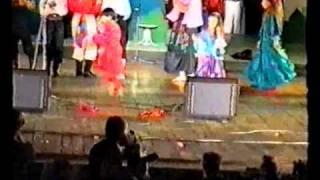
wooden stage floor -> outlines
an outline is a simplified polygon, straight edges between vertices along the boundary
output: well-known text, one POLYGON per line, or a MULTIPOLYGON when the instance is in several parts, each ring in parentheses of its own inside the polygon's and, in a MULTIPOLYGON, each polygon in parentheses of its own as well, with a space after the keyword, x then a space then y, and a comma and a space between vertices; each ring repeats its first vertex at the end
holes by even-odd
MULTIPOLYGON (((183 118, 182 111, 178 109, 174 110, 175 105, 182 103, 184 94, 178 86, 172 83, 173 76, 165 73, 160 66, 135 63, 128 64, 124 95, 115 97, 108 94, 108 84, 101 83, 99 78, 92 79, 74 78, 74 61, 66 60, 61 71, 61 77, 52 80, 52 95, 50 99, 50 107, 48 111, 42 114, 26 114, 27 122, 23 129, 26 139, 33 142, 36 151, 39 155, 52 154, 59 155, 59 154, 79 156, 85 156, 94 142, 104 135, 104 128, 106 117, 113 115, 120 115, 128 121, 129 128, 135 130, 141 137, 145 148, 150 152, 157 152, 163 160, 155 164, 160 166, 162 162, 173 162, 162 165, 189 168, 199 168, 199 161, 203 153, 209 151, 215 151, 223 155, 223 169, 242 169, 246 166, 258 167, 264 154, 273 155, 279 164, 281 170, 286 171, 290 170, 293 160, 306 159, 307 138, 306 90, 304 77, 299 77, 292 83, 278 89, 275 94, 267 96, 258 95, 241 80, 242 89, 238 105, 238 115, 230 121, 222 123, 213 121, 208 121, 183 118), (152 107, 159 107, 167 111, 167 117, 158 121, 141 121, 137 119, 138 113, 152 107), (87 116, 79 113, 78 109, 81 104, 91 104, 97 109, 95 115, 87 116), (178 162, 184 162, 180 166, 178 162)), ((231 72, 229 76, 239 76, 231 72)))

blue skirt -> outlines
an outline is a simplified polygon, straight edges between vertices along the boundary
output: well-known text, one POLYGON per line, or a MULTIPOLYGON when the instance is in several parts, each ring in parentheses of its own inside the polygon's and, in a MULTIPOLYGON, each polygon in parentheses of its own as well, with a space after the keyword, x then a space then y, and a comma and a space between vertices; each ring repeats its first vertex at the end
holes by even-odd
POLYGON ((257 53, 253 60, 251 61, 249 65, 245 71, 245 75, 249 82, 251 86, 257 89, 262 90, 269 90, 274 89, 291 81, 295 78, 296 74, 294 68, 294 64, 290 62, 288 57, 283 49, 265 45, 258 49, 257 53))

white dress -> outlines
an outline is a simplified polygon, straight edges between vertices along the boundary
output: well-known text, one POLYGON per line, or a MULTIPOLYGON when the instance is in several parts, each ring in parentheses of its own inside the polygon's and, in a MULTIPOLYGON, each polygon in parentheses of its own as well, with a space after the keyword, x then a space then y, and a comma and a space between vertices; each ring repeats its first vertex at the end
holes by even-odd
POLYGON ((129 0, 103 0, 102 7, 102 11, 106 8, 112 8, 115 12, 117 14, 121 16, 123 16, 123 20, 128 20, 130 17, 132 12, 129 0))

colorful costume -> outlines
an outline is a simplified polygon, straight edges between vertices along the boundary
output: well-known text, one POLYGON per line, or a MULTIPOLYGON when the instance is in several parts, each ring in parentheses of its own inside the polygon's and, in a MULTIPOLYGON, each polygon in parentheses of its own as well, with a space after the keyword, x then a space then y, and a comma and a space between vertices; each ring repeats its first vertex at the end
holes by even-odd
POLYGON ((137 27, 138 29, 137 23, 142 24, 154 25, 158 27, 154 29, 152 34, 152 38, 154 43, 159 45, 160 44, 165 45, 167 41, 168 24, 167 23, 165 19, 165 6, 164 1, 160 0, 130 0, 131 6, 133 11, 131 19, 129 25, 129 38, 130 42, 136 40, 134 39, 137 35, 137 27))
POLYGON ((208 17, 209 15, 213 13, 219 13, 223 19, 224 15, 224 0, 203 0, 203 12, 204 22, 204 26, 207 26, 208 22, 207 23, 208 17))
POLYGON ((170 21, 175 22, 178 20, 179 16, 180 13, 184 13, 184 16, 182 22, 183 25, 186 25, 187 28, 197 28, 203 25, 202 6, 202 1, 200 0, 174 0, 173 3, 173 9, 167 15, 167 17, 170 21))
MULTIPOLYGON (((179 42, 175 44, 179 47, 185 47, 182 53, 183 58, 182 58, 186 65, 185 64, 184 72, 180 70, 180 75, 174 80, 183 81, 186 79, 185 74, 186 72, 190 75, 194 75, 195 71, 196 62, 195 61, 193 44, 192 35, 197 32, 197 28, 201 27, 203 25, 202 2, 202 0, 173 0, 173 9, 167 14, 167 18, 174 23, 173 31, 178 32, 179 37, 181 33, 183 38, 182 44, 179 42), (182 26, 177 26, 178 24, 182 24, 182 26)), ((175 41, 180 41, 179 38, 175 41)))
POLYGON ((275 16, 266 14, 260 31, 260 40, 258 44, 258 48, 257 53, 255 57, 251 62, 245 72, 245 74, 248 79, 250 84, 254 87, 261 90, 267 90, 276 88, 279 86, 289 82, 293 80, 296 75, 294 69, 294 65, 290 61, 285 51, 281 48, 280 41, 281 32, 276 20, 275 16))
POLYGON ((210 14, 215 12, 219 13, 222 17, 224 17, 224 13, 225 9, 224 4, 224 0, 203 0, 203 6, 206 11, 210 14))
POLYGON ((110 20, 105 23, 106 24, 101 25, 102 29, 98 34, 94 35, 93 40, 99 47, 99 52, 97 61, 100 63, 96 66, 98 71, 101 71, 103 79, 109 82, 111 81, 118 87, 120 84, 118 80, 119 75, 123 75, 124 73, 124 64, 122 60, 122 56, 121 35, 121 30, 118 24, 114 21, 110 20))
POLYGON ((213 38, 208 31, 204 30, 197 37, 195 43, 194 41, 194 45, 196 52, 196 57, 198 58, 198 62, 197 66, 196 75, 200 77, 217 78, 224 78, 226 77, 226 73, 224 67, 223 60, 223 56, 225 52, 224 49, 227 45, 224 39, 220 38, 213 38))
POLYGON ((118 19, 117 23, 119 24, 122 34, 121 35, 121 42, 123 50, 122 57, 125 61, 127 58, 126 49, 128 38, 128 21, 130 17, 132 12, 129 0, 103 0, 102 9, 102 11, 107 8, 109 8, 113 9, 116 14, 118 15, 118 19))
POLYGON ((96 20, 96 16, 100 13, 102 4, 101 0, 68 0, 70 10, 73 14, 72 23, 72 34, 74 41, 74 51, 72 57, 77 60, 76 63, 77 68, 76 73, 78 75, 82 75, 82 61, 85 60, 87 61, 85 67, 85 74, 88 74, 90 71, 92 63, 96 58, 97 54, 97 48, 96 44, 92 40, 92 36, 96 33, 97 29, 96 20))

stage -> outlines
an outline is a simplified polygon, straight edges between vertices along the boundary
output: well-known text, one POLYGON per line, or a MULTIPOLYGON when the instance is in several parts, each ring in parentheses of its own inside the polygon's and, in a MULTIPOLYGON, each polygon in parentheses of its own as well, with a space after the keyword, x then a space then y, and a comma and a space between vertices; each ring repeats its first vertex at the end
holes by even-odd
MULTIPOLYGON (((266 95, 258 94, 241 81, 241 94, 239 99, 237 116, 229 121, 220 122, 191 119, 185 119, 182 113, 182 108, 175 108, 184 102, 183 86, 172 82, 174 75, 169 75, 163 71, 161 65, 149 65, 137 63, 129 63, 127 67, 127 76, 125 89, 122 96, 115 97, 108 94, 108 84, 102 84, 99 78, 93 79, 77 78, 73 77, 74 69, 74 61, 66 60, 61 71, 61 77, 52 80, 52 94, 50 98, 50 107, 48 111, 42 114, 26 114, 27 124, 22 128, 26 139, 33 142, 34 148, 40 157, 62 154, 66 156, 72 156, 73 160, 84 159, 90 148, 104 133, 105 120, 108 116, 117 115, 124 117, 128 122, 129 128, 135 130, 141 137, 144 145, 148 152, 157 152, 162 159, 154 166, 171 166, 179 168, 200 168, 200 159, 203 152, 212 151, 218 152, 223 156, 223 169, 242 169, 246 166, 258 167, 261 162, 262 155, 267 154, 275 156, 281 170, 290 170, 293 160, 306 159, 307 136, 306 132, 307 122, 305 93, 306 95, 305 81, 304 77, 299 77, 292 83, 279 89, 275 94, 266 95), (154 121, 138 120, 138 113, 154 107, 158 107, 166 111, 166 117, 154 121)), ((228 76, 235 77, 239 74, 230 72, 228 76)))
MULTIPOLYGON (((39 160, 61 155, 69 158, 76 163, 86 163, 86 156, 93 144, 103 136, 106 117, 113 115, 120 115, 128 121, 129 128, 135 130, 141 137, 143 143, 148 152, 157 152, 161 158, 159 162, 152 164, 152 166, 183 168, 200 168, 200 159, 203 153, 209 151, 215 151, 221 154, 223 158, 223 169, 230 170, 243 169, 247 166, 252 167, 259 167, 263 154, 274 155, 281 171, 291 171, 293 161, 299 159, 306 159, 307 141, 307 128, 306 95, 305 77, 303 75, 305 61, 304 56, 303 45, 287 44, 288 54, 296 65, 300 76, 292 83, 282 87, 273 94, 263 95, 256 92, 252 89, 241 79, 241 92, 238 105, 237 116, 229 121, 219 122, 184 118, 180 104, 184 103, 183 84, 171 83, 174 76, 166 73, 162 70, 164 52, 141 52, 142 57, 160 64, 153 65, 129 62, 127 66, 127 78, 125 82, 125 89, 122 96, 110 96, 108 90, 108 84, 102 83, 99 78, 93 79, 78 78, 74 77, 75 62, 70 57, 71 47, 66 47, 65 59, 61 71, 61 77, 52 80, 52 94, 50 98, 50 107, 48 111, 42 114, 26 114, 26 124, 23 128, 24 136, 28 141, 32 141, 39 160), (149 121, 137 119, 139 113, 155 107, 165 110, 166 116, 161 119, 149 121)), ((230 54, 249 48, 254 50, 256 39, 249 37, 233 38, 232 42, 228 48, 225 62, 229 77, 240 77, 240 74, 249 62, 231 59, 230 54)), ((25 56, 21 54, 23 67, 27 67, 25 56)), ((131 60, 135 52, 132 51, 127 53, 131 60)))

